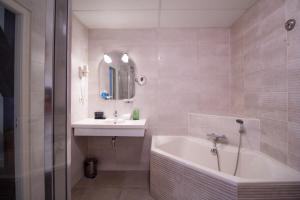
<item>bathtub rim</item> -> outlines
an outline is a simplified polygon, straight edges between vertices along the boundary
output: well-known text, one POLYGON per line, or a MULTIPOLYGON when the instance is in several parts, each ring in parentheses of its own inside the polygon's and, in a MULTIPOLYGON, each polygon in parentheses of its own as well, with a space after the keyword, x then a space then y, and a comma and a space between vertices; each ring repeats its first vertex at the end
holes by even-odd
MULTIPOLYGON (((230 181, 231 184, 247 185, 252 183, 261 184, 271 184, 273 185, 278 184, 282 185, 283 184, 289 184, 289 185, 293 184, 298 185, 300 184, 300 180, 281 180, 259 179, 250 179, 239 177, 234 176, 226 173, 217 171, 209 168, 192 162, 181 158, 178 156, 173 155, 162 150, 157 147, 157 140, 160 138, 166 138, 170 140, 165 141, 160 144, 161 145, 165 144, 173 140, 180 138, 196 140, 207 143, 207 142, 211 142, 205 139, 197 137, 191 136, 174 136, 162 135, 158 135, 156 136, 152 136, 151 153, 153 152, 160 155, 179 163, 187 167, 200 172, 213 176, 213 177, 226 182, 230 181)), ((297 171, 265 154, 259 151, 242 148, 247 151, 252 151, 259 154, 268 159, 270 159, 278 164, 283 165, 288 168, 294 171, 300 175, 300 172, 297 171)), ((233 147, 235 147, 231 145, 227 145, 233 147)))

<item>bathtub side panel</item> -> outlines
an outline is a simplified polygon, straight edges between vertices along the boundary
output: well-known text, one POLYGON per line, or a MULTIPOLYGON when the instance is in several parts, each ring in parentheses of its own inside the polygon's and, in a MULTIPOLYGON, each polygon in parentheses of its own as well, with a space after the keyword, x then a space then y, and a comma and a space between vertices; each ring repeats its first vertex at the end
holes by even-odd
POLYGON ((150 192, 153 197, 157 200, 181 200, 181 190, 183 178, 183 166, 176 163, 156 153, 151 152, 150 165, 150 192))
POLYGON ((241 200, 262 200, 260 199, 269 200, 295 200, 300 199, 300 183, 249 183, 247 184, 239 185, 238 188, 238 199, 241 200))
POLYGON ((150 190, 151 194, 155 199, 160 200, 181 200, 185 199, 194 200, 205 200, 209 199, 214 200, 233 200, 237 199, 237 187, 228 182, 221 180, 215 178, 195 170, 187 167, 162 155, 158 154, 154 152, 151 152, 150 169, 150 190))

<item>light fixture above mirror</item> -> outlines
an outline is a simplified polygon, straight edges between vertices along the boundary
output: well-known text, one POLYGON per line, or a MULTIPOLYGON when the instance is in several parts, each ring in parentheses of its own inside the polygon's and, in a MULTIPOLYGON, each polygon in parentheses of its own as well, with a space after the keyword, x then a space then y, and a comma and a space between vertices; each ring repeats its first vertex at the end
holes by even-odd
POLYGON ((124 53, 121 59, 124 63, 128 63, 129 61, 129 57, 127 53, 124 53))
POLYGON ((106 54, 104 54, 104 62, 108 64, 112 63, 112 60, 110 56, 106 54))

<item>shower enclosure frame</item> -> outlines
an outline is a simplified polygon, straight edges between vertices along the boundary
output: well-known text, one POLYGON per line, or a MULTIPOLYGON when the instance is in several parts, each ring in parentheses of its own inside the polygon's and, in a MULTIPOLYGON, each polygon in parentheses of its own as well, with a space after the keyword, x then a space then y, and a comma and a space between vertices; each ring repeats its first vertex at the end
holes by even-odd
MULTIPOLYGON (((70 136, 70 130, 68 129, 70 122, 68 114, 70 110, 68 97, 69 92, 68 87, 70 81, 69 76, 70 50, 69 52, 69 25, 70 5, 68 0, 47 0, 46 20, 45 69, 45 81, 44 144, 44 156, 45 200, 66 200, 70 199, 70 176, 68 176, 70 164, 70 144, 68 144, 70 136)), ((15 82, 16 86, 15 91, 15 97, 17 101, 15 104, 15 160, 16 200, 30 200, 34 190, 31 186, 32 171, 30 167, 31 153, 30 143, 31 139, 30 132, 30 79, 31 51, 31 12, 16 1, 8 0, 0 0, 0 3, 16 15, 16 36, 15 67, 15 82)))
POLYGON ((70 71, 70 57, 69 38, 70 0, 49 0, 47 3, 47 14, 46 19, 47 23, 46 32, 46 50, 45 83, 45 156, 45 200, 71 200, 70 177, 69 175, 71 162, 70 159, 70 132, 69 128, 70 124, 70 108, 69 91, 68 89, 70 81, 69 75, 70 71))

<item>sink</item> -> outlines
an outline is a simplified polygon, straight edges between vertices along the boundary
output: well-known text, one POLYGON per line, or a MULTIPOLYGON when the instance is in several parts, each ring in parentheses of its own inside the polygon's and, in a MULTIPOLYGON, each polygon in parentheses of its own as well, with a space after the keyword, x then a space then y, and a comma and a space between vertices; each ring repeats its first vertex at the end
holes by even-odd
POLYGON ((136 120, 128 120, 117 118, 119 119, 109 118, 104 120, 88 118, 83 120, 82 120, 72 123, 72 127, 74 131, 74 136, 104 136, 137 137, 144 137, 144 133, 146 128, 146 124, 147 120, 146 119, 136 120))
POLYGON ((109 118, 104 120, 103 119, 104 123, 111 124, 118 124, 125 123, 126 120, 118 118, 119 119, 109 118))

